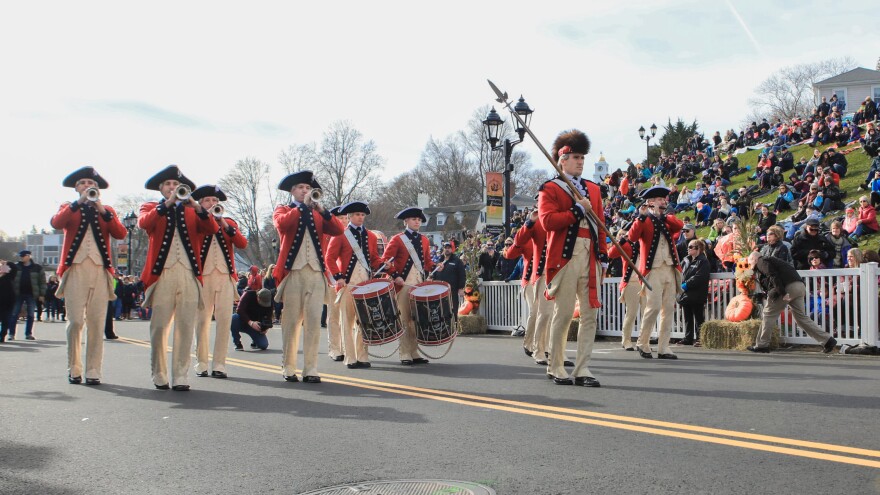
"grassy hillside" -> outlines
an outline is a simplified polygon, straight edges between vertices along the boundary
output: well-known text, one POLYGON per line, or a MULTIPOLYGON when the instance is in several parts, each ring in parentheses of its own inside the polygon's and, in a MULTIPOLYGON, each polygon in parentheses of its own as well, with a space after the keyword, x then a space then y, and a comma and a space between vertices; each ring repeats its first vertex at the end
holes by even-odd
MULTIPOLYGON (((860 149, 858 149, 846 155, 848 166, 847 175, 840 180, 840 190, 848 192, 843 201, 848 204, 857 200, 860 195, 868 193, 857 190, 858 186, 863 182, 870 167, 871 158, 860 149)), ((748 180, 756 168, 761 150, 752 150, 738 156, 740 168, 751 167, 749 171, 733 177, 731 185, 727 187, 727 191, 734 191, 740 187, 757 184, 757 180, 748 180)), ((805 144, 790 148, 797 164, 802 157, 810 159, 815 149, 805 144)), ((877 250, 880 246, 880 234, 863 237, 858 246, 862 249, 872 249, 877 250)), ((779 193, 774 189, 773 193, 760 197, 756 201, 764 203, 774 203, 779 193)), ((828 224, 832 219, 843 215, 843 211, 830 213, 823 221, 828 224)), ((706 237, 709 233, 710 227, 701 227, 696 230, 699 237, 706 237)), ((677 214, 680 219, 688 215, 692 220, 694 216, 693 210, 677 214)), ((789 211, 780 213, 779 222, 787 218, 794 212, 789 211)), ((699 181, 687 183, 688 188, 692 189, 699 181)), ((829 146, 819 146, 818 150, 823 151, 829 146)), ((787 179, 791 171, 783 172, 787 179)))

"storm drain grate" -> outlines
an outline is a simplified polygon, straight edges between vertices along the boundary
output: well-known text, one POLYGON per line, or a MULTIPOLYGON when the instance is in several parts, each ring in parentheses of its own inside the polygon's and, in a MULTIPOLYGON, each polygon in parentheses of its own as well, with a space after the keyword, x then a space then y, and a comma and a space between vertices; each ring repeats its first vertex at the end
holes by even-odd
POLYGON ((299 495, 495 495, 495 491, 483 485, 468 482, 449 480, 384 480, 334 486, 302 493, 299 495))

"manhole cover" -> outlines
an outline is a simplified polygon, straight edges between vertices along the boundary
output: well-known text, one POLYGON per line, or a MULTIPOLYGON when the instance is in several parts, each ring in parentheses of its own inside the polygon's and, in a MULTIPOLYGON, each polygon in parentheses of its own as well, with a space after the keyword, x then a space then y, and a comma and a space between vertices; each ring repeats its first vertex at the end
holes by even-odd
POLYGON ((335 486, 302 493, 299 495, 430 495, 495 495, 495 491, 488 487, 474 483, 449 480, 387 480, 385 481, 375 481, 335 486))

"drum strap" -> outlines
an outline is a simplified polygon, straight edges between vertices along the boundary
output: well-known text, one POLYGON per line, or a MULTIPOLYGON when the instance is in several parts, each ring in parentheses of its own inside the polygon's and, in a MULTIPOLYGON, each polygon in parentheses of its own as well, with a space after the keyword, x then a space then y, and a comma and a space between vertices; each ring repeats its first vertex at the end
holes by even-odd
POLYGON ((418 271, 424 275, 424 270, 420 259, 416 252, 414 247, 412 243, 408 237, 404 233, 401 238, 409 254, 414 266, 418 271))
MULTIPOLYGON (((363 250, 351 231, 352 230, 345 228, 345 236, 349 243, 359 263, 363 266, 369 276, 372 272, 369 264, 365 258, 363 250)), ((367 235, 365 231, 363 235, 367 235)))

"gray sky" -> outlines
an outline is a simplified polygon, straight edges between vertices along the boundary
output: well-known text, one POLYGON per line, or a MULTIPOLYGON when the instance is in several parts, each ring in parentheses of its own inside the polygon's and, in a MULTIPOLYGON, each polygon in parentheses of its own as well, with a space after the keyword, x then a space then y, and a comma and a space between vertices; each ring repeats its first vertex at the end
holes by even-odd
MULTIPOLYGON (((739 125, 754 87, 778 67, 849 54, 862 66, 873 69, 880 54, 875 2, 829 2, 691 1, 609 2, 468 2, 455 0, 435 3, 370 1, 286 2, 11 2, 5 5, 0 37, 2 72, 0 83, 0 159, 8 184, 0 198, 0 229, 15 236, 33 225, 43 229, 61 202, 73 199, 72 191, 61 186, 64 175, 81 166, 92 165, 112 184, 103 196, 110 204, 119 195, 143 192, 145 179, 173 162, 198 184, 215 183, 240 158, 254 157, 274 165, 273 181, 281 176, 277 155, 290 144, 317 141, 331 122, 346 118, 375 143, 387 162, 383 175, 386 180, 416 166, 428 138, 442 138, 463 128, 477 106, 493 103, 487 77, 516 98, 521 92, 534 109, 533 129, 547 145, 562 128, 578 127, 593 140, 592 164, 602 150, 613 171, 627 159, 644 157, 644 144, 637 135, 638 126, 665 125, 667 118, 697 119, 707 134, 739 125)), ((526 144, 535 164, 550 171, 533 144, 526 144)))

